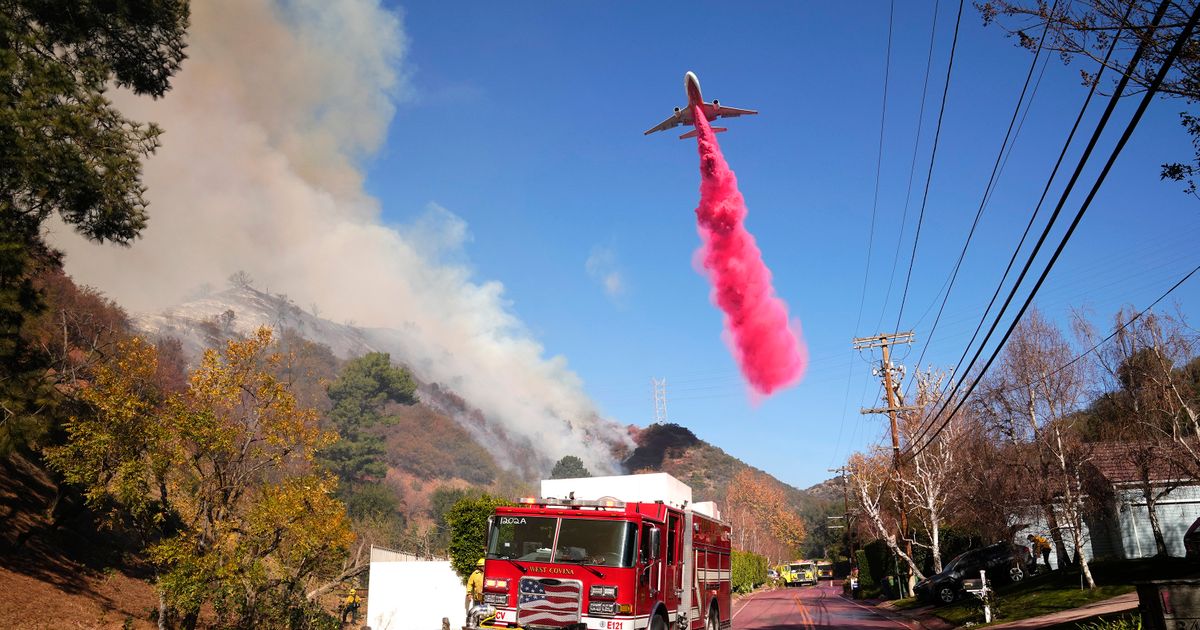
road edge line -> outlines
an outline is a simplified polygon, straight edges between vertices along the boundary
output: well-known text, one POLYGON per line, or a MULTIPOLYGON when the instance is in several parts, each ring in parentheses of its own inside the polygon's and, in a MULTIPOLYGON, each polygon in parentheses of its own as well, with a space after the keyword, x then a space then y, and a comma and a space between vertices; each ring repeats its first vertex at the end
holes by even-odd
POLYGON ((759 594, 765 592, 770 592, 776 589, 767 589, 765 590, 761 590, 751 593, 744 598, 737 600, 740 602, 745 602, 735 611, 732 610, 730 620, 732 622, 735 617, 748 605, 749 600, 753 599, 759 594))

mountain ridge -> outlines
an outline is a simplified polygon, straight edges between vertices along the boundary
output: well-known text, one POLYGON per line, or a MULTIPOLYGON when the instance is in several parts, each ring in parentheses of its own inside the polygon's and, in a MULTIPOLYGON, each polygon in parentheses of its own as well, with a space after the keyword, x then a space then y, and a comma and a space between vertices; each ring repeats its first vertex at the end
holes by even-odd
MULTIPOLYGON (((525 435, 517 434, 455 389, 454 385, 433 381, 422 361, 414 361, 403 330, 357 327, 353 322, 337 323, 321 318, 314 308, 307 312, 284 295, 261 291, 243 282, 152 314, 135 314, 131 321, 145 335, 178 338, 193 361, 205 351, 264 325, 322 346, 342 361, 370 352, 389 352, 393 361, 410 369, 417 383, 418 405, 389 409, 398 425, 381 429, 381 435, 388 443, 389 476, 405 479, 408 487, 421 480, 486 486, 494 484, 504 470, 509 487, 518 479, 531 484, 547 474, 553 462, 569 452, 549 452, 525 435)), ((714 500, 724 504, 732 477, 746 468, 768 477, 784 491, 790 504, 799 511, 806 510, 828 493, 792 486, 698 438, 690 429, 678 424, 653 424, 645 428, 606 421, 593 425, 596 431, 586 435, 589 450, 599 443, 619 466, 615 471, 591 470, 595 474, 630 472, 668 472, 693 487, 696 500, 714 500)))
MULTIPOLYGON (((338 323, 322 318, 313 306, 310 312, 298 306, 286 295, 260 291, 244 281, 221 291, 209 291, 186 302, 152 313, 134 314, 131 319, 136 329, 150 337, 172 337, 180 340, 185 354, 194 362, 207 350, 248 334, 263 325, 327 347, 338 359, 345 360, 371 352, 387 352, 394 362, 408 368, 418 383, 418 397, 426 404, 452 417, 480 442, 519 448, 524 457, 520 460, 509 458, 500 463, 506 467, 527 472, 548 472, 556 459, 564 454, 576 454, 598 470, 615 471, 630 444, 621 425, 585 409, 578 414, 566 417, 551 409, 552 401, 522 400, 502 410, 484 400, 475 400, 462 381, 440 381, 428 355, 416 349, 422 344, 413 331, 402 328, 361 328, 352 322, 338 323), (534 408, 541 414, 536 418, 519 416, 515 410, 534 408), (550 437, 556 438, 562 449, 576 452, 559 453, 551 448, 550 437)), ((499 384, 505 375, 494 375, 499 384)))

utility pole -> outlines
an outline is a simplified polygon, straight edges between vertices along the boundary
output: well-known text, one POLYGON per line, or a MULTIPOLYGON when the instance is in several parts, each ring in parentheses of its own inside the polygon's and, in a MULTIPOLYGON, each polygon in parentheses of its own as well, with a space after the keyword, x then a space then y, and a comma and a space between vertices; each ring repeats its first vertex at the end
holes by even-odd
POLYGON ((848 497, 848 478, 847 473, 852 471, 848 466, 843 466, 835 469, 827 469, 828 472, 840 474, 842 480, 843 492, 844 514, 842 518, 844 527, 844 546, 846 550, 851 570, 856 566, 857 561, 855 553, 851 531, 851 527, 848 497))
MULTIPOLYGON (((873 336, 853 339, 853 348, 857 350, 881 348, 882 358, 880 366, 872 370, 873 375, 882 377, 885 393, 886 407, 878 408, 860 409, 861 414, 878 414, 885 413, 889 416, 893 451, 893 464, 899 499, 900 533, 905 545, 905 552, 909 558, 913 557, 912 544, 908 534, 908 526, 904 493, 899 485, 902 478, 898 424, 898 413, 917 409, 911 406, 902 406, 898 399, 899 379, 904 377, 904 366, 895 366, 891 363, 890 350, 893 345, 913 343, 914 334, 911 330, 907 332, 883 333, 873 336), (899 378, 893 378, 896 372, 900 374, 899 378)), ((909 583, 905 581, 904 594, 909 594, 909 583)))
POLYGON ((653 389, 655 412, 655 423, 660 424, 664 424, 668 422, 667 408, 666 387, 667 382, 665 378, 660 379, 652 377, 651 381, 653 389))

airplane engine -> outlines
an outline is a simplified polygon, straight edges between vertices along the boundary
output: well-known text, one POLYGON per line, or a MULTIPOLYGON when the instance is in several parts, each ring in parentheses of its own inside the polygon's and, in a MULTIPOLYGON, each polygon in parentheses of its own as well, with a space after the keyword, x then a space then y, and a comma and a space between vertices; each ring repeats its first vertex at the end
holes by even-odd
POLYGON ((681 112, 681 108, 677 107, 673 107, 674 111, 675 114, 679 114, 681 112))
POLYGON ((718 100, 716 99, 715 98, 712 102, 713 106, 719 108, 720 105, 718 100))

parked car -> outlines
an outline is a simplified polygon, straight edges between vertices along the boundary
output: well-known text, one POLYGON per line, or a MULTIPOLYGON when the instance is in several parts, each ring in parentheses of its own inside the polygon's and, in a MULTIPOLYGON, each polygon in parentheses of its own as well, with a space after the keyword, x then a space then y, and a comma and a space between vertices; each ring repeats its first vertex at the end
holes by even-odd
POLYGON ((1200 560, 1200 517, 1189 527, 1184 536, 1183 540, 1186 558, 1190 560, 1200 560))
POLYGON ((941 572, 918 582, 915 586, 916 595, 923 600, 946 604, 951 603, 963 595, 963 580, 979 578, 979 570, 985 570, 992 581, 999 579, 1011 582, 1018 582, 1026 577, 1026 566, 1029 556, 1029 549, 1023 546, 1006 543, 997 543, 989 546, 968 551, 952 559, 941 572))

